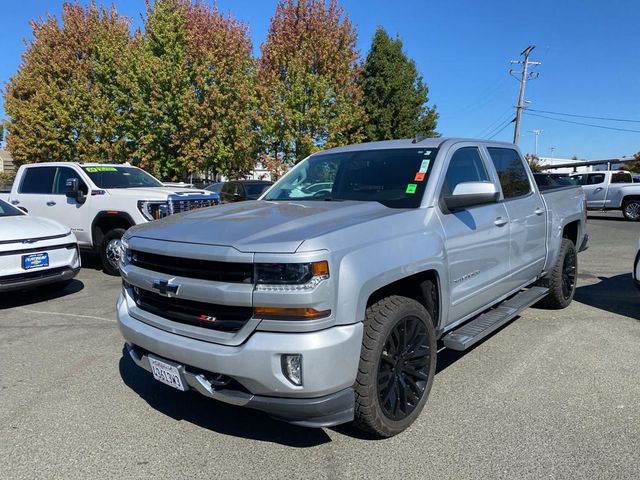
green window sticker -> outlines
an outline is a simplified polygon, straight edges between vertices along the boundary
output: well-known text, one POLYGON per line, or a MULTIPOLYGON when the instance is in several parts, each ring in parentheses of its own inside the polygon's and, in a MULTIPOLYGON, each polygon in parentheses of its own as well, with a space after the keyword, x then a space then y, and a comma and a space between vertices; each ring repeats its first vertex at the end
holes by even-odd
POLYGON ((87 167, 86 166, 85 171, 89 173, 104 172, 110 172, 114 171, 117 172, 117 168, 113 167, 87 167))
POLYGON ((415 194, 417 188, 417 184, 411 183, 407 185, 406 190, 405 192, 408 194, 415 194))

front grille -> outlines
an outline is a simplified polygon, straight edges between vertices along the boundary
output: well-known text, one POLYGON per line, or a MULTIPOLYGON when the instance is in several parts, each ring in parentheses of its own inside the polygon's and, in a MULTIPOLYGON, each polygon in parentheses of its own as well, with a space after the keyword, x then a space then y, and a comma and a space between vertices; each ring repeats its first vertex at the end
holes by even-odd
POLYGON ((205 280, 232 283, 253 283, 253 263, 222 262, 178 257, 161 255, 142 251, 132 250, 131 255, 131 264, 140 268, 170 275, 205 280))
POLYGON ((58 267, 56 268, 46 269, 34 271, 27 273, 23 273, 11 275, 0 277, 0 284, 7 284, 18 283, 27 280, 34 280, 41 279, 58 276, 63 273, 70 269, 67 267, 58 267))
POLYGON ((134 286, 133 291, 133 298, 137 306, 141 309, 148 312, 176 322, 226 332, 238 332, 253 315, 253 308, 210 304, 177 298, 169 298, 134 286))
POLYGON ((172 199, 170 202, 170 209, 171 213, 179 213, 186 212, 191 210, 209 207, 216 205, 217 203, 215 199, 215 195, 207 198, 189 199, 172 199))

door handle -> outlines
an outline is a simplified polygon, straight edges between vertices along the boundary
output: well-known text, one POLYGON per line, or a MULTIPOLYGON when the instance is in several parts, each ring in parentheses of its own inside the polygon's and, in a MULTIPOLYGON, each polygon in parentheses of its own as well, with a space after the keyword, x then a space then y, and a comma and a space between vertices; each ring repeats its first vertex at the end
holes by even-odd
POLYGON ((54 201, 49 201, 45 204, 48 206, 52 206, 56 205, 56 202, 54 201))
POLYGON ((544 209, 543 209, 539 207, 534 211, 535 214, 539 216, 544 214, 544 209))
POLYGON ((508 222, 508 220, 507 220, 502 217, 498 217, 494 222, 495 225, 499 227, 506 225, 508 222))
POLYGON ((602 188, 604 187, 597 187, 594 191, 594 193, 596 193, 604 189, 602 188))
POLYGON ((21 202, 18 200, 12 200, 11 203, 13 205, 17 205, 21 202))

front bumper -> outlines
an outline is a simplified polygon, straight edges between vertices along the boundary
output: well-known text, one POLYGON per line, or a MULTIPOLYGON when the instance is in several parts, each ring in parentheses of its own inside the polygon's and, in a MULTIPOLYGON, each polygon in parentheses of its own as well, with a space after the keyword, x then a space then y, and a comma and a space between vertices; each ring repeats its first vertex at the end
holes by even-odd
POLYGON ((6 278, 0 277, 0 293, 4 292, 30 289, 45 285, 71 280, 78 274, 80 268, 63 267, 58 268, 25 273, 26 274, 13 276, 6 278))
POLYGON ((639 245, 639 250, 636 256, 634 264, 633 273, 633 281, 635 286, 640 290, 640 247, 639 245))
POLYGON ((177 366, 187 385, 206 396, 228 403, 261 410, 279 418, 299 425, 317 427, 336 425, 353 420, 354 397, 352 388, 357 373, 363 332, 362 323, 334 327, 315 332, 301 333, 281 333, 256 331, 240 346, 222 345, 179 335, 149 325, 131 316, 128 311, 126 302, 121 295, 117 305, 119 328, 127 343, 127 349, 134 362, 143 368, 150 370, 148 358, 149 353, 177 366), (282 373, 281 354, 302 354, 304 386, 294 386, 282 373), (221 376, 231 379, 231 383, 220 384, 215 380, 221 376))

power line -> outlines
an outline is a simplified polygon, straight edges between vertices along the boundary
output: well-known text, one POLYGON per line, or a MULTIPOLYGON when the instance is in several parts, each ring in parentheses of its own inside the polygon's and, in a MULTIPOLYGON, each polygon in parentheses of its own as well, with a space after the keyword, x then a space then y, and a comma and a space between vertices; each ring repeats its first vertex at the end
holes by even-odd
POLYGON ((492 139, 497 135, 500 133, 512 123, 515 122, 515 118, 513 119, 507 120, 506 123, 499 128, 500 129, 494 132, 494 133, 487 137, 488 140, 492 139))
POLYGON ((497 118, 497 119, 492 122, 486 127, 480 131, 480 133, 476 135, 477 138, 484 137, 488 133, 493 131, 496 126, 500 125, 508 119, 504 115, 511 117, 512 113, 511 111, 512 107, 509 107, 501 113, 497 118))
POLYGON ((640 133, 640 130, 636 130, 619 128, 580 122, 573 121, 557 118, 542 115, 531 113, 528 111, 524 111, 528 115, 553 120, 561 122, 598 128, 617 131, 629 132, 636 133, 640 133))
POLYGON ((549 111, 533 109, 529 108, 526 110, 533 111, 543 113, 558 115, 565 116, 580 118, 594 119, 610 121, 625 122, 636 123, 640 123, 640 120, 624 119, 608 117, 602 117, 582 115, 565 113, 549 111))

